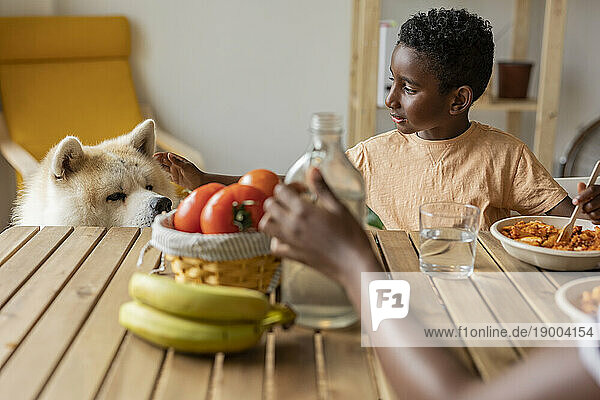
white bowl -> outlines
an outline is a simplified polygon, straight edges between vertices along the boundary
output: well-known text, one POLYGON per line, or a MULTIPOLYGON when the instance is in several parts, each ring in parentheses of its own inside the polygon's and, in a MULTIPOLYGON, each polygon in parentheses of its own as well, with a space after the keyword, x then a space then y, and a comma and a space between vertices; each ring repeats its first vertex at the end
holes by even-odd
POLYGON ((574 280, 563 285, 559 288, 555 294, 555 301, 561 311, 568 315, 574 323, 592 323, 596 322, 593 314, 584 313, 578 306, 580 304, 582 293, 585 291, 590 291, 595 287, 600 285, 600 276, 593 276, 595 277, 582 278, 574 280))
MULTIPOLYGON (((600 266, 600 251, 577 251, 557 250, 534 246, 511 239, 505 236, 501 233, 501 229, 506 226, 514 224, 519 221, 525 221, 525 222, 537 220, 547 224, 553 225, 559 229, 565 226, 569 222, 569 217, 543 216, 517 216, 500 220, 493 224, 490 229, 493 236, 500 241, 504 249, 511 255, 523 261, 545 269, 561 271, 581 271, 593 269, 600 266)), ((586 229, 595 229, 593 224, 590 220, 577 219, 575 226, 579 225, 586 229)))

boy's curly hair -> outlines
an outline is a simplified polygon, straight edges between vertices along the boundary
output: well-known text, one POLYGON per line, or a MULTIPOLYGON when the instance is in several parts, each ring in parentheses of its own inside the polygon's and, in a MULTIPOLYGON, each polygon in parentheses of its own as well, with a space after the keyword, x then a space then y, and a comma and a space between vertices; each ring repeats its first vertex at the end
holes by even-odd
POLYGON ((427 65, 438 79, 440 83, 439 89, 442 94, 448 93, 451 89, 464 85, 470 86, 473 90, 473 101, 477 100, 483 93, 491 76, 493 64, 494 43, 491 24, 486 20, 463 9, 440 9, 430 9, 427 13, 420 12, 414 15, 401 26, 397 45, 401 44, 413 49, 425 56, 427 65))

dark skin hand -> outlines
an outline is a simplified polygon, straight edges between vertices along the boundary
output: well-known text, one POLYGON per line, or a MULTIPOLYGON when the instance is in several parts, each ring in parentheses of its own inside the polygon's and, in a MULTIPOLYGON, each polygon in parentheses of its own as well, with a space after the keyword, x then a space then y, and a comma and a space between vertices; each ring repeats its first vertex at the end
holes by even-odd
MULTIPOLYGON (((580 363, 576 349, 568 348, 547 349, 534 354, 525 361, 515 365, 498 378, 486 383, 471 375, 469 371, 444 349, 433 347, 405 347, 401 348, 376 348, 384 370, 397 394, 410 399, 536 399, 599 398, 600 389, 580 363)), ((316 266, 319 270, 342 284, 356 309, 360 311, 361 272, 381 272, 382 270, 362 228, 353 218, 348 210, 336 199, 323 180, 317 169, 309 171, 309 188, 318 198, 318 206, 300 196, 306 188, 300 186, 280 185, 276 187, 274 197, 264 203, 265 215, 259 225, 259 229, 274 237, 271 244, 273 253, 316 266)), ((422 328, 409 316, 402 320, 386 320, 377 332, 377 340, 392 340, 397 344, 413 330, 422 328)))
MULTIPOLYGON (((362 229, 355 229, 357 224, 354 218, 350 213, 333 195, 328 189, 324 189, 324 180, 313 180, 312 192, 318 194, 317 201, 321 207, 316 207, 298 195, 306 189, 299 184, 275 186, 274 196, 265 201, 264 207, 268 214, 260 221, 259 228, 275 237, 271 243, 271 250, 281 256, 297 259, 308 265, 325 265, 323 272, 336 280, 343 280, 349 276, 345 274, 345 269, 340 269, 339 265, 352 265, 357 258, 365 258, 365 263, 372 264, 372 254, 370 244, 362 229), (350 246, 337 239, 341 236, 354 245, 350 246), (321 238, 318 242, 311 239, 312 234, 321 238), (280 242, 279 237, 286 238, 280 242), (301 219, 301 224, 295 223, 301 219)), ((375 265, 372 272, 380 272, 379 266, 375 265)))
POLYGON ((550 215, 570 217, 576 205, 581 203, 582 207, 583 217, 586 217, 592 221, 595 225, 600 225, 600 185, 591 185, 588 189, 584 182, 578 182, 578 194, 573 200, 568 196, 546 214, 550 215))
POLYGON ((573 204, 576 205, 581 203, 583 212, 592 220, 594 224, 600 224, 600 185, 591 185, 587 189, 585 183, 581 182, 578 185, 578 194, 573 200, 573 204))
POLYGON ((167 152, 158 152, 153 155, 155 160, 159 162, 164 170, 169 173, 173 182, 185 188, 192 190, 207 183, 216 182, 226 185, 236 183, 240 178, 240 176, 227 175, 209 174, 202 171, 196 167, 193 163, 182 157, 173 153, 167 152))
MULTIPOLYGON (((182 157, 174 153, 166 152, 158 152, 153 155, 154 159, 160 163, 162 168, 170 175, 173 182, 187 189, 192 190, 207 183, 216 182, 225 185, 229 185, 238 182, 241 176, 232 175, 212 174, 204 172, 196 167, 193 163, 182 157)), ((284 176, 279 176, 283 182, 284 176)))

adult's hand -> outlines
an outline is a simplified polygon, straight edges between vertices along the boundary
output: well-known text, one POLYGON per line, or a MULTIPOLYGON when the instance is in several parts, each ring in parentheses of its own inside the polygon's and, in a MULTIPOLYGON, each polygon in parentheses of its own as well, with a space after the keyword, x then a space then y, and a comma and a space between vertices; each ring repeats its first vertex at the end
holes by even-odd
POLYGON ((274 195, 264 203, 265 214, 259 225, 259 229, 272 236, 271 249, 274 254, 300 261, 317 269, 342 283, 351 274, 366 270, 373 265, 374 256, 370 244, 362 227, 344 205, 339 201, 325 182, 318 169, 314 168, 308 172, 308 189, 317 196, 317 204, 308 200, 303 194, 306 188, 300 185, 279 185, 275 188, 274 195))

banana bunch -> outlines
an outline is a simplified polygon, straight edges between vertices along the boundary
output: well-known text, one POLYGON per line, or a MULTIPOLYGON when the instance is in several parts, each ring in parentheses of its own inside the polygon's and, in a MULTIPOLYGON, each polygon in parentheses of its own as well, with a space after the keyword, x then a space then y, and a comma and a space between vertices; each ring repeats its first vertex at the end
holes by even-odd
POLYGON ((262 293, 250 289, 175 282, 169 278, 139 273, 134 273, 129 284, 129 293, 135 300, 121 305, 119 316, 119 322, 133 333, 162 347, 171 347, 180 351, 198 353, 235 352, 247 349, 255 345, 260 339, 265 330, 276 324, 286 325, 293 322, 295 315, 286 305, 271 305, 262 293))

